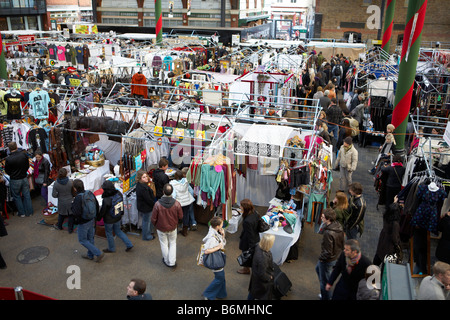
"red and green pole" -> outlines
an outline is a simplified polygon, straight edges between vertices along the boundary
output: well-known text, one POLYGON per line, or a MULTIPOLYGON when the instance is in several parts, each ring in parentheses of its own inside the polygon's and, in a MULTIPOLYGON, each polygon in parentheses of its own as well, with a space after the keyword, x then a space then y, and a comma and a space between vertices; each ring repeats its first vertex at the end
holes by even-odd
POLYGON ((1 33, 0 34, 0 79, 7 79, 7 67, 6 63, 4 46, 3 45, 1 33))
POLYGON ((159 44, 162 42, 162 9, 161 0, 155 0, 155 14, 156 26, 155 30, 156 38, 156 43, 159 44))
POLYGON ((387 53, 386 57, 384 54, 382 55, 384 60, 387 60, 390 53, 390 47, 392 35, 393 26, 394 14, 395 10, 396 0, 387 0, 386 12, 385 16, 384 25, 384 30, 382 39, 382 43, 381 48, 387 53))
POLYGON ((395 131, 396 147, 397 151, 404 151, 404 143, 407 124, 411 102, 418 58, 420 50, 421 38, 426 12, 427 0, 409 0, 406 23, 403 41, 397 86, 394 103, 394 108, 392 118, 392 124, 396 127, 395 131))

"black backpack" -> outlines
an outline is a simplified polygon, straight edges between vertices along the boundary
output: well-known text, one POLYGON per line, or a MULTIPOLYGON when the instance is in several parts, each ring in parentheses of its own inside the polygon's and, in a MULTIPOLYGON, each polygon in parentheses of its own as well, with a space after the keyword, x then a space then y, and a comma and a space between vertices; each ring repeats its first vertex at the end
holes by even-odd
POLYGON ((333 75, 336 76, 341 76, 341 67, 340 65, 336 65, 334 69, 333 75))

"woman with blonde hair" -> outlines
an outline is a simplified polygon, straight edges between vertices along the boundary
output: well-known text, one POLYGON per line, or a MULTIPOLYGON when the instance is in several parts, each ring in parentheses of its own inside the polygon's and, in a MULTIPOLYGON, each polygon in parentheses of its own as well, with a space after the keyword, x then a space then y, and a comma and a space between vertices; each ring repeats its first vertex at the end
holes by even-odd
POLYGON ((340 223, 343 228, 348 215, 348 210, 349 204, 348 199, 345 193, 340 191, 337 191, 335 197, 333 201, 333 209, 335 210, 336 216, 336 220, 340 223))
POLYGON ((270 252, 275 240, 275 236, 272 234, 264 234, 259 243, 255 248, 255 252, 253 256, 252 267, 252 271, 249 288, 249 294, 248 299, 250 300, 254 299, 263 300, 271 300, 272 298, 273 281, 274 275, 273 259, 271 251, 270 252))

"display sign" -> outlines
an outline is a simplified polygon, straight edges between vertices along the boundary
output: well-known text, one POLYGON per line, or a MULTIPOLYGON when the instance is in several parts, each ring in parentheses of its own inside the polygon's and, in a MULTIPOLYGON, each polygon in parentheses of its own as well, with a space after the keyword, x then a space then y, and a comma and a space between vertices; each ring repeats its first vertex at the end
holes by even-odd
POLYGON ((445 142, 450 146, 450 121, 448 121, 447 124, 444 134, 443 139, 444 137, 445 142))

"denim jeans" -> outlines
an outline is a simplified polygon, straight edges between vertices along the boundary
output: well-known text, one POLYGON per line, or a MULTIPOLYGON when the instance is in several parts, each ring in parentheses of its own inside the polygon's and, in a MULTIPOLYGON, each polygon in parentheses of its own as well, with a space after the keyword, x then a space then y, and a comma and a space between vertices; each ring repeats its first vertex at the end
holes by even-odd
POLYGON ((142 215, 142 239, 147 241, 148 240, 152 240, 154 237, 151 235, 154 233, 154 229, 155 229, 151 221, 152 212, 146 213, 142 212, 138 212, 142 215))
POLYGON ((197 223, 195 219, 195 217, 193 203, 189 205, 189 225, 197 225, 197 223))
POLYGON ((74 219, 73 215, 63 216, 65 215, 59 215, 57 225, 59 229, 63 229, 63 225, 65 218, 68 218, 68 231, 69 233, 73 232, 74 228, 74 219))
POLYGON ((11 194, 13 198, 17 208, 19 216, 26 215, 24 216, 29 216, 33 215, 33 210, 31 198, 30 193, 30 188, 27 178, 16 180, 10 179, 10 186, 11 194))
POLYGON ((189 226, 190 214, 190 206, 192 205, 190 205, 182 207, 183 215, 183 220, 182 218, 183 226, 189 226))
POLYGON ((346 235, 347 240, 352 239, 357 239, 357 236, 359 231, 359 227, 357 226, 349 230, 347 230, 346 235))
POLYGON ((94 258, 94 256, 99 256, 102 254, 100 250, 95 246, 94 242, 95 230, 94 226, 95 222, 95 219, 92 219, 92 220, 86 223, 78 225, 77 231, 79 243, 89 250, 88 251, 87 254, 90 259, 94 258))
POLYGON ((115 251, 115 243, 114 239, 113 232, 123 241, 126 246, 126 248, 130 248, 134 246, 133 245, 127 236, 121 229, 121 224, 120 219, 118 222, 110 224, 105 224, 105 232, 107 239, 108 245, 108 249, 113 252, 115 251))
POLYGON ((330 300, 330 292, 325 290, 326 285, 334 267, 336 263, 336 260, 326 263, 328 262, 322 262, 319 260, 316 265, 315 269, 319 279, 321 296, 321 300, 330 300))
POLYGON ((339 128, 337 124, 328 124, 328 132, 332 134, 336 140, 338 140, 339 130, 339 128))
POLYGON ((203 293, 203 296, 210 300, 214 300, 217 298, 221 299, 226 298, 227 294, 226 288, 225 273, 223 268, 221 271, 218 271, 214 272, 214 279, 205 290, 203 293))
POLYGON ((177 229, 176 227, 173 231, 165 232, 163 232, 159 230, 157 230, 158 236, 160 243, 162 254, 164 261, 168 266, 174 266, 176 263, 176 245, 177 233, 177 229))

